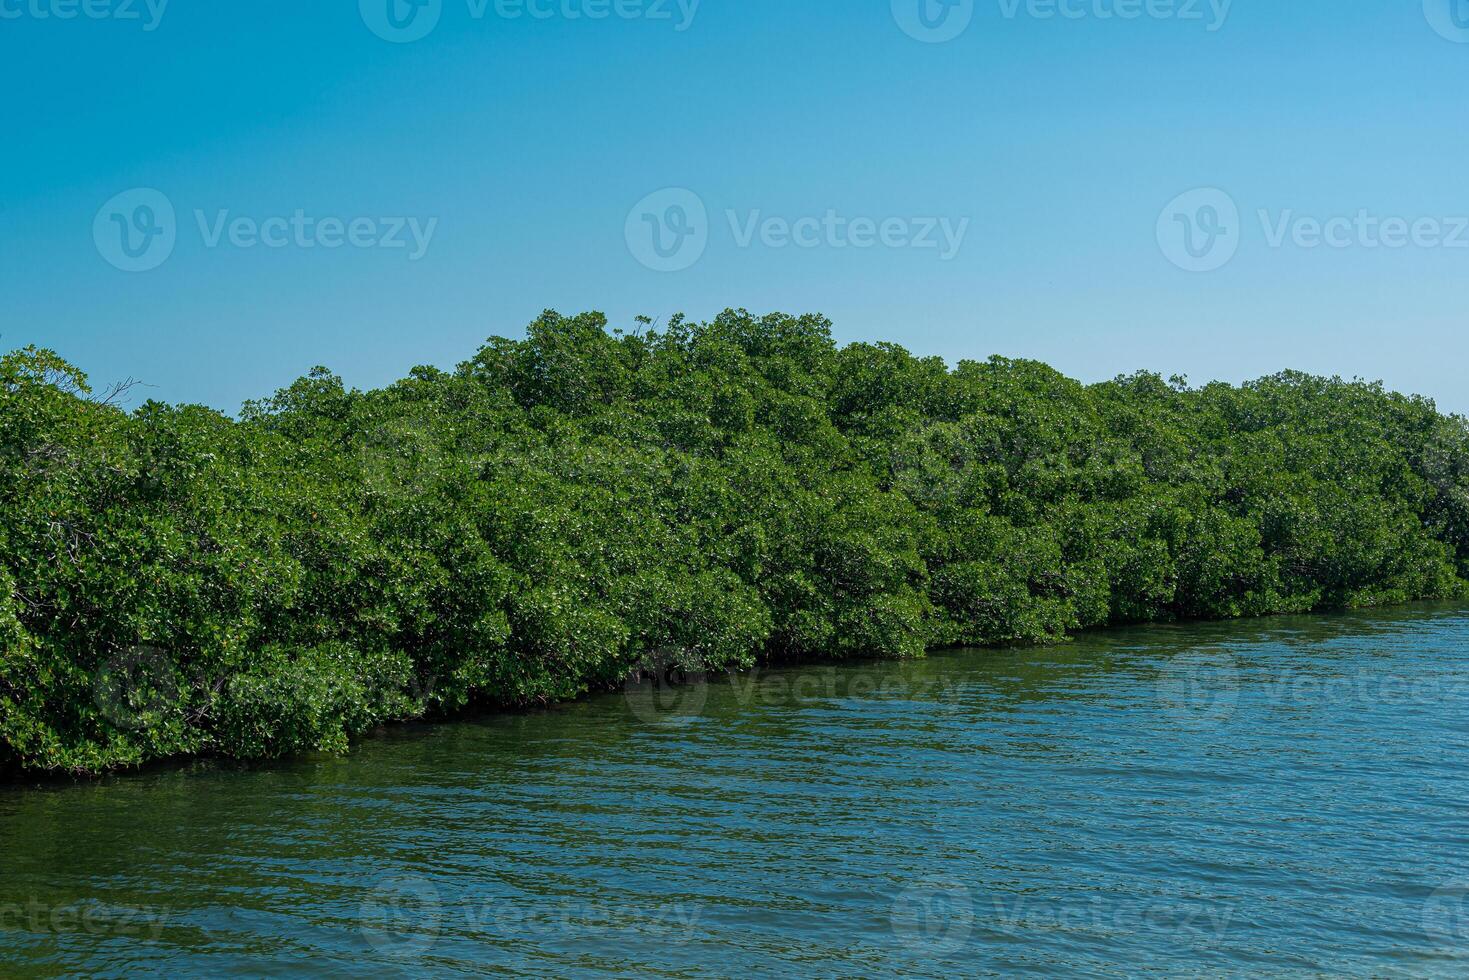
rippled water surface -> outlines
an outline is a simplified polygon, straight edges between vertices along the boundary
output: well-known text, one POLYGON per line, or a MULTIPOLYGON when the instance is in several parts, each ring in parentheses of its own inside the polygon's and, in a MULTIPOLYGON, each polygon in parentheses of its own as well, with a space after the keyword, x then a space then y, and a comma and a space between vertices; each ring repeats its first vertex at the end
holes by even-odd
POLYGON ((665 977, 1214 974, 1466 975, 1469 957, 1469 609, 1423 606, 1393 612, 1108 631, 1053 650, 950 652, 919 663, 793 669, 599 697, 542 712, 396 730, 364 743, 354 755, 245 768, 205 764, 83 784, 0 789, 0 974, 496 975, 665 977))

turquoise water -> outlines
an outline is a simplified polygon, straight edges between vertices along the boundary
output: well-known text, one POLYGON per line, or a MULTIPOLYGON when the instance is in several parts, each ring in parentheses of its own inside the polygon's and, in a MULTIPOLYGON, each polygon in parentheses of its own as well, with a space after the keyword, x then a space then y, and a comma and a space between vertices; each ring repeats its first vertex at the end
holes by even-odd
POLYGON ((1422 605, 1392 612, 1107 631, 1052 650, 952 652, 918 663, 793 669, 607 695, 541 712, 392 730, 345 758, 315 758, 249 768, 204 763, 94 782, 0 789, 0 974, 124 974, 636 976, 661 977, 1217 974, 1464 975, 1469 958, 1469 609, 1422 605))

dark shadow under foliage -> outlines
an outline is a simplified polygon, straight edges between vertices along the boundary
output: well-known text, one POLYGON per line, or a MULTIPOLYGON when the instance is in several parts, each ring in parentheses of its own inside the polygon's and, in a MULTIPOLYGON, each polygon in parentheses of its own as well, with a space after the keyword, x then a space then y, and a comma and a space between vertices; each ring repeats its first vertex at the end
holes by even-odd
POLYGON ((385 721, 573 697, 652 666, 724 671, 770 660, 864 656, 915 657, 938 645, 1044 643, 1096 624, 1294 612, 1460 595, 1469 576, 1469 430, 1463 420, 1375 385, 1285 373, 1238 388, 1218 383, 1195 389, 1145 373, 1087 387, 1035 362, 1000 359, 950 368, 890 345, 834 346, 825 319, 729 312, 704 325, 675 319, 664 332, 607 333, 603 317, 543 315, 522 342, 496 338, 451 374, 425 367, 385 391, 353 392, 322 368, 232 420, 207 408, 148 403, 130 414, 90 395, 82 376, 50 352, 26 349, 0 361, 0 769, 91 772, 196 752, 247 758, 346 746, 351 737, 385 721))

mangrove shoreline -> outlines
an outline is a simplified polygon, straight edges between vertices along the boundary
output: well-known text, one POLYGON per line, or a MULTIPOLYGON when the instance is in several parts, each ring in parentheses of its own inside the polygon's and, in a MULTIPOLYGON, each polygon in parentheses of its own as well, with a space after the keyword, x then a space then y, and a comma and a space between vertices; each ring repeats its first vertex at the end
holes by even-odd
POLYGON ((643 673, 711 672, 861 658, 910 658, 944 647, 1046 644, 1103 625, 1251 617, 1464 597, 1469 579, 1469 425, 1425 401, 1366 383, 1287 372, 1237 387, 1141 373, 1086 386, 1035 362, 997 358, 953 366, 886 344, 836 345, 824 318, 727 312, 709 322, 611 332, 599 314, 541 316, 522 341, 494 338, 453 372, 423 366, 383 391, 353 391, 323 368, 231 418, 209 408, 148 402, 127 412, 53 352, 27 349, 0 358, 0 772, 89 774, 194 755, 257 760, 307 751, 345 752, 353 738, 388 723, 563 701, 643 673))

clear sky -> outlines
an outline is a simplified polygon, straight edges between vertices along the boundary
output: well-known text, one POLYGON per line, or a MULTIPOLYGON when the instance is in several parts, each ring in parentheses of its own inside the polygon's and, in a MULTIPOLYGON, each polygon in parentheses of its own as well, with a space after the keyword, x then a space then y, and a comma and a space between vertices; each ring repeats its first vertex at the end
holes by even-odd
POLYGON ((364 388, 394 381, 416 364, 454 365, 492 334, 517 336, 542 309, 603 311, 621 326, 638 314, 708 316, 725 307, 829 314, 839 341, 888 340, 953 361, 997 354, 1038 358, 1087 381, 1141 368, 1235 382, 1286 368, 1376 379, 1469 413, 1469 170, 1469 0, 583 0, 0 0, 0 80, 6 153, 0 156, 0 346, 49 345, 102 381, 141 378, 144 396, 233 410, 323 363, 364 388))

